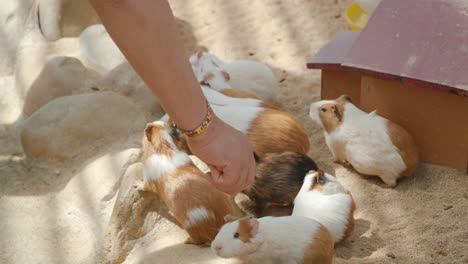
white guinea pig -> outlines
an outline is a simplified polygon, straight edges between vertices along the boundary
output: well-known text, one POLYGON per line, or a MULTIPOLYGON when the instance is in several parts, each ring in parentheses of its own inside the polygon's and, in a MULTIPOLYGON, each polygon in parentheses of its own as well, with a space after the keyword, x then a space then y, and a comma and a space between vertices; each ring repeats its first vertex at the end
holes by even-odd
POLYGON ((268 66, 259 62, 248 60, 237 60, 230 63, 224 63, 214 55, 206 52, 199 52, 190 58, 193 70, 199 82, 208 86, 215 90, 220 91, 224 89, 236 89, 248 91, 258 96, 264 100, 269 101, 275 97, 279 90, 274 74, 268 66))
POLYGON ((208 86, 213 89, 219 91, 226 89, 231 89, 233 88, 228 81, 230 78, 229 74, 220 68, 226 64, 213 54, 201 51, 191 56, 189 60, 192 66, 192 69, 199 83, 208 86))
POLYGON ((310 117, 323 128, 327 144, 337 162, 347 162, 352 165, 357 172, 368 175, 375 175, 380 177, 388 186, 393 187, 397 185, 397 179, 403 176, 409 176, 413 174, 417 167, 419 162, 419 154, 417 146, 412 137, 404 128, 388 120, 377 115, 375 111, 368 113, 361 110, 352 104, 350 96, 343 95, 335 100, 324 100, 311 104, 310 111, 310 117))
POLYGON ((309 172, 305 178, 302 187, 299 192, 294 201, 293 216, 302 216, 311 218, 316 220, 325 226, 331 233, 336 244, 337 243, 349 237, 354 229, 354 216, 355 204, 351 195, 332 175, 327 174, 320 170, 309 172))
POLYGON ((225 224, 218 233, 211 245, 212 251, 218 256, 224 258, 238 258, 244 263, 260 263, 264 264, 283 263, 293 263, 297 264, 302 263, 310 263, 331 264, 333 259, 334 247, 333 239, 328 229, 316 221, 310 218, 294 216, 286 216, 284 217, 265 217, 257 219, 246 217, 238 220, 226 219, 228 221, 232 221, 225 224))

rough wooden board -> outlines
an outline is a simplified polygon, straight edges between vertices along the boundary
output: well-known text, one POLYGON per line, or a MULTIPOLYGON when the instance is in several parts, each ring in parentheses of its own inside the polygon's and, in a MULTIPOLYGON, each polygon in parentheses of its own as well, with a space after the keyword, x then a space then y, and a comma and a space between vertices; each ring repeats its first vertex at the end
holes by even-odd
POLYGON ((341 95, 344 94, 351 96, 354 104, 359 107, 360 106, 361 88, 361 76, 357 73, 341 70, 327 70, 323 69, 322 72, 321 100, 326 100, 335 99, 341 95))

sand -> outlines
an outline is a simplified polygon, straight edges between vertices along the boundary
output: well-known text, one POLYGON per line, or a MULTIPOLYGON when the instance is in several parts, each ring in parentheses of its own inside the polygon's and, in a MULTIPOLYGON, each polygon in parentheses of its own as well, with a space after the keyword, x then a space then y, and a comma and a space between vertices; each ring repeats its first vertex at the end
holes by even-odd
MULTIPOLYGON (((80 49, 79 35, 89 26, 99 21, 86 2, 41 0, 41 29, 37 24, 37 2, 32 0, 2 2, 0 11, 0 263, 10 264, 35 263, 239 263, 235 260, 224 260, 216 257, 206 248, 182 244, 187 235, 173 223, 155 197, 130 192, 128 185, 138 176, 138 160, 141 132, 145 123, 162 116, 156 102, 142 101, 147 91, 138 78, 126 77, 117 82, 106 83, 106 75, 114 65, 102 58, 87 57, 91 52, 80 49), (125 108, 118 109, 127 115, 124 120, 106 111, 106 107, 117 102, 125 108), (86 104, 90 96, 104 105, 95 109, 86 104), (116 227, 126 228, 127 232, 114 232, 116 227), (63 80, 61 70, 72 74, 63 80), (115 93, 102 99, 99 95, 105 93, 115 93), (127 215, 118 213, 126 210, 127 215)), ((266 1, 172 0, 171 2, 188 55, 204 48, 224 60, 251 59, 266 63, 274 70, 281 92, 275 99, 276 104, 299 119, 307 130, 311 144, 310 155, 322 169, 336 176, 353 195, 357 205, 355 231, 349 240, 336 246, 335 264, 351 263, 468 263, 468 175, 454 169, 422 163, 414 176, 401 181, 395 189, 388 189, 376 178, 363 177, 333 162, 319 127, 308 119, 309 104, 320 97, 320 72, 306 69, 305 62, 337 33, 346 29, 344 10, 352 1, 323 0, 309 1, 266 1)), ((121 58, 118 52, 110 58, 121 58)), ((103 40, 102 45, 112 45, 103 40)), ((117 52, 109 46, 109 52, 117 52)))

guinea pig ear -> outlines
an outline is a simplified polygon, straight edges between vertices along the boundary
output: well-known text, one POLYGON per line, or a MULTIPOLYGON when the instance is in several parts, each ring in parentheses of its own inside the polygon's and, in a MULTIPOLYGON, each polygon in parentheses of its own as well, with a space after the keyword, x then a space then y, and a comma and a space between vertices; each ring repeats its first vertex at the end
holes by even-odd
POLYGON ((331 108, 333 112, 333 113, 339 122, 341 122, 343 117, 343 112, 341 108, 337 105, 333 105, 331 108))
POLYGON ((228 222, 232 222, 237 220, 238 219, 234 216, 229 214, 227 215, 226 216, 225 214, 224 219, 226 223, 228 222))
POLYGON ((145 129, 145 135, 148 141, 151 142, 152 142, 152 129, 153 125, 150 123, 148 124, 147 125, 145 129))
POLYGON ((203 55, 203 51, 198 51, 197 54, 197 59, 200 59, 203 55))
POLYGON ((253 237, 258 233, 259 223, 259 221, 257 219, 250 217, 249 220, 250 233, 252 236, 253 237))
POLYGON ((322 170, 318 170, 317 173, 317 183, 322 184, 322 185, 326 183, 328 181, 326 177, 324 172, 322 170))
POLYGON ((352 103, 352 100, 350 96, 345 94, 342 95, 336 99, 337 102, 342 103, 342 104, 347 102, 352 103))
POLYGON ((225 72, 226 71, 221 71, 221 72, 223 76, 226 81, 230 80, 230 76, 229 73, 225 72))

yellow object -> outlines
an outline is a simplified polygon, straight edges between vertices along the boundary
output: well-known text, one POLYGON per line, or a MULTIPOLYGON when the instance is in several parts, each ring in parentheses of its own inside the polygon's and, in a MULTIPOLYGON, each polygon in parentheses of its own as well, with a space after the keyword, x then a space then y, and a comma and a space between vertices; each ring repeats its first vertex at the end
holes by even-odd
POLYGON ((355 3, 348 7, 346 11, 346 18, 349 28, 353 30, 362 30, 366 25, 369 18, 369 16, 359 5, 355 3))

